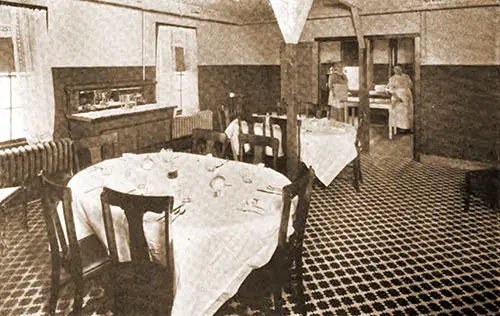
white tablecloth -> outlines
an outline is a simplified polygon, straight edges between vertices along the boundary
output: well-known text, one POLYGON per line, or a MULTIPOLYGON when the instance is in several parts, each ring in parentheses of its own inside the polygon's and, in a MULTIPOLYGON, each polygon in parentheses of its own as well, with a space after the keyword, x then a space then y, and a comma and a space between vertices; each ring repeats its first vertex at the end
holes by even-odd
MULTIPOLYGON (((105 161, 84 170, 74 176, 68 185, 72 190, 76 230, 79 239, 95 233, 104 242, 106 241, 100 202, 101 185, 105 185, 111 188, 127 192, 135 189, 134 194, 139 194, 136 185, 147 179, 147 184, 141 193, 151 195, 174 195, 175 199, 174 207, 181 203, 180 193, 183 187, 191 188, 190 196, 193 201, 185 205, 186 213, 173 221, 174 258, 177 270, 178 284, 172 315, 182 316, 189 315, 212 315, 226 301, 236 293, 240 285, 252 270, 267 263, 276 249, 282 203, 282 196, 256 191, 269 185, 280 187, 290 183, 286 177, 271 169, 239 162, 229 161, 214 172, 205 171, 205 163, 207 159, 212 159, 221 164, 223 160, 190 154, 174 153, 174 161, 180 176, 175 180, 168 179, 160 154, 134 155, 105 161), (231 186, 225 186, 223 196, 214 197, 209 184, 215 173, 222 175, 231 186), (258 198, 258 203, 265 210, 263 215, 238 210, 247 199, 258 198), (242 172, 245 168, 252 173, 253 182, 249 184, 242 182, 242 172), (143 170, 145 157, 152 160, 153 167, 149 170, 143 170)), ((157 221, 159 214, 145 215, 145 234, 149 244, 157 258, 163 258, 164 242, 163 222, 157 221)), ((121 209, 112 207, 112 211, 117 234, 120 260, 127 260, 130 256, 126 241, 126 221, 121 209)))
MULTIPOLYGON (((301 160, 307 165, 313 167, 319 180, 327 187, 333 180, 357 155, 357 151, 355 146, 356 134, 356 130, 354 126, 344 123, 324 118, 320 119, 310 118, 302 118, 301 129, 300 135, 301 139, 301 160)), ((225 132, 231 140, 232 149, 235 153, 239 153, 239 147, 238 136, 239 130, 237 120, 233 120, 227 128, 225 132)), ((272 125, 274 136, 281 141, 281 132, 278 125, 272 125)), ((254 131, 256 135, 262 135, 262 124, 255 124, 254 131)), ((244 133, 248 133, 248 129, 246 122, 242 122, 242 128, 244 133)), ((280 145, 279 155, 282 157, 283 153, 280 145)), ((268 130, 265 135, 270 136, 270 131, 268 130)), ((270 154, 269 147, 265 153, 270 154)))

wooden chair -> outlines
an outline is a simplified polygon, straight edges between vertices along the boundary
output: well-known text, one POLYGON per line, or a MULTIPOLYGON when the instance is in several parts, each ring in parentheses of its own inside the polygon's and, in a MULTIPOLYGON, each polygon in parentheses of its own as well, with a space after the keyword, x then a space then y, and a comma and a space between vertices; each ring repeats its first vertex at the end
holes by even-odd
POLYGON ((23 213, 22 221, 27 231, 28 229, 28 209, 27 205, 28 197, 28 192, 32 191, 31 183, 37 179, 40 171, 45 169, 46 175, 50 175, 51 180, 65 185, 72 175, 74 160, 74 153, 73 142, 68 138, 63 138, 46 142, 29 145, 27 144, 20 146, 0 149, 0 256, 8 249, 8 243, 6 237, 6 228, 8 225, 8 213, 12 213, 11 210, 17 210, 17 206, 21 206, 23 213))
POLYGON ((205 154, 212 153, 216 157, 225 158, 226 152, 228 145, 228 140, 227 135, 223 132, 218 132, 213 130, 203 129, 193 129, 192 134, 192 153, 205 154))
POLYGON ((302 275, 302 262, 303 242, 312 193, 315 174, 311 166, 308 168, 301 162, 296 178, 291 183, 283 188, 282 193, 283 204, 278 241, 278 246, 271 260, 270 268, 272 281, 272 293, 274 305, 274 309, 281 314, 282 293, 284 288, 291 279, 290 270, 292 264, 294 265, 296 280, 295 292, 298 309, 301 315, 306 315, 305 311, 304 290, 302 275), (294 233, 288 238, 288 228, 290 216, 291 202, 296 197, 298 197, 297 205, 293 220, 294 233))
POLYGON ((242 113, 237 116, 238 123, 238 130, 241 135, 243 132, 242 123, 243 121, 247 123, 248 129, 248 134, 256 135, 255 134, 255 124, 262 124, 262 132, 263 130, 262 136, 269 136, 268 131, 266 119, 265 117, 261 117, 253 116, 252 114, 248 113, 242 113))
POLYGON ((301 107, 299 111, 299 114, 304 114, 308 117, 315 117, 317 113, 318 106, 316 103, 312 102, 303 102, 302 104, 301 102, 301 107))
POLYGON ((104 187, 101 196, 102 209, 107 241, 112 264, 111 273, 111 280, 114 300, 113 311, 114 315, 170 315, 176 290, 174 256, 173 245, 171 233, 172 209, 174 201, 172 196, 150 196, 134 195, 118 192, 104 187), (146 212, 160 213, 165 212, 165 258, 166 265, 151 261, 150 252, 144 233, 143 218, 146 212), (115 233, 110 205, 118 206, 124 211, 128 226, 131 261, 125 262, 119 262, 115 233))
POLYGON ((51 292, 48 307, 48 313, 52 315, 55 313, 60 288, 72 282, 75 289, 73 311, 77 315, 81 313, 83 301, 84 280, 98 275, 105 271, 110 263, 107 251, 96 235, 92 235, 77 241, 74 221, 73 217, 71 189, 48 180, 44 175, 42 170, 39 176, 42 190, 42 197, 43 213, 46 225, 50 248, 52 266, 51 281, 51 292), (63 227, 57 212, 57 206, 60 201, 62 205, 64 217, 65 231, 63 233, 63 227))
POLYGON ((219 128, 221 132, 224 132, 231 122, 232 121, 231 116, 230 110, 227 106, 223 105, 222 105, 216 110, 218 123, 219 124, 219 128))
MULTIPOLYGON (((287 141, 287 119, 285 118, 274 117, 270 117, 269 122, 271 134, 271 137, 276 137, 274 132, 273 125, 280 126, 281 136, 280 142, 284 156, 281 160, 282 161, 278 160, 279 164, 280 165, 284 166, 282 171, 287 175, 286 165, 287 141)), ((298 154, 299 154, 298 159, 300 162, 301 144, 301 139, 300 135, 301 127, 301 120, 297 120, 297 127, 298 131, 297 134, 298 140, 297 138, 298 154)))
POLYGON ((107 156, 107 158, 111 158, 118 157, 121 153, 119 149, 118 142, 118 132, 111 132, 113 133, 100 134, 102 135, 84 138, 74 141, 76 166, 78 172, 79 171, 88 166, 99 162, 103 160, 104 156, 107 156), (90 155, 90 161, 81 162, 82 153, 87 150, 90 155), (109 155, 103 155, 103 152, 107 153, 109 155), (109 154, 106 150, 110 150, 109 154))
POLYGON ((269 136, 265 136, 248 134, 244 134, 240 133, 238 136, 239 142, 239 161, 245 161, 245 156, 246 154, 244 146, 246 144, 250 144, 253 158, 253 163, 256 164, 265 162, 264 156, 266 147, 270 147, 272 150, 273 159, 272 164, 273 169, 277 170, 277 164, 279 145, 279 140, 275 138, 269 136))

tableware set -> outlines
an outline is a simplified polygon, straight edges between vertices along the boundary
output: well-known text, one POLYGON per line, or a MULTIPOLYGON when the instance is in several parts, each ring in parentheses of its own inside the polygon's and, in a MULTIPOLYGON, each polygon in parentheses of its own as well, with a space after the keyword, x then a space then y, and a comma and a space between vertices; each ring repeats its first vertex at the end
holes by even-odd
POLYGON ((265 213, 265 209, 262 205, 261 207, 260 199, 253 197, 252 198, 245 200, 239 208, 238 206, 238 210, 243 212, 245 213, 249 212, 254 213, 259 215, 263 215, 265 213))
POLYGON ((213 191, 214 197, 224 196, 223 195, 223 189, 225 186, 225 181, 226 181, 224 177, 218 174, 211 179, 209 184, 211 188, 213 191))
MULTIPOLYGON (((184 208, 184 204, 181 204, 172 210, 171 213, 173 215, 172 222, 180 216, 186 213, 186 208, 184 208)), ((166 215, 163 215, 157 219, 158 222, 164 220, 165 216, 166 215)))
POLYGON ((278 195, 282 195, 282 189, 277 187, 271 186, 273 185, 269 185, 264 188, 261 188, 257 189, 257 191, 266 193, 278 195))

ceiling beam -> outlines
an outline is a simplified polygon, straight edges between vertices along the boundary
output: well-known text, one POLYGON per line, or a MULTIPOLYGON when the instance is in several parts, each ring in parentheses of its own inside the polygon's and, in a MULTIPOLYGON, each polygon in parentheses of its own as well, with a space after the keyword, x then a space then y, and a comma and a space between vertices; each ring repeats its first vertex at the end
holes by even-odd
POLYGON ((365 49, 365 45, 364 36, 362 28, 360 15, 357 7, 351 7, 350 9, 354 28, 357 38, 358 44, 360 49, 365 49))
POLYGON ((357 9, 357 5, 356 5, 351 1, 353 0, 338 0, 338 2, 350 8, 356 7, 357 9))

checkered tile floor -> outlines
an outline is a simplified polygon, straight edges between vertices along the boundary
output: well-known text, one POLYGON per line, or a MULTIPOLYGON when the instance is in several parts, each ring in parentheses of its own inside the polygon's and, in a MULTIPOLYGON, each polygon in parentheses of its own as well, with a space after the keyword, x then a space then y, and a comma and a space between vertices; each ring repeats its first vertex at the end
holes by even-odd
MULTIPOLYGON (((407 159, 372 156, 362 159, 364 182, 359 193, 353 189, 350 172, 344 172, 327 189, 319 184, 315 185, 305 241, 304 274, 308 315, 438 315, 494 315, 500 312, 500 299, 499 210, 488 209, 478 200, 474 200, 468 213, 464 211, 461 193, 464 175, 463 171, 420 164, 407 159)), ((11 247, 6 255, 0 259, 0 315, 41 315, 48 299, 50 264, 43 221, 39 202, 30 204, 29 220, 30 230, 27 234, 13 218, 7 232, 11 247)), ((249 305, 239 295, 221 308, 217 315, 267 315, 269 302, 265 300, 249 305)), ((85 315, 104 315, 109 308, 109 302, 97 283, 89 283, 84 308, 85 315)), ((58 305, 58 313, 63 316, 69 313, 71 305, 71 287, 65 287, 58 305)), ((293 298, 288 293, 285 298, 285 311, 287 315, 296 315, 293 298)))

